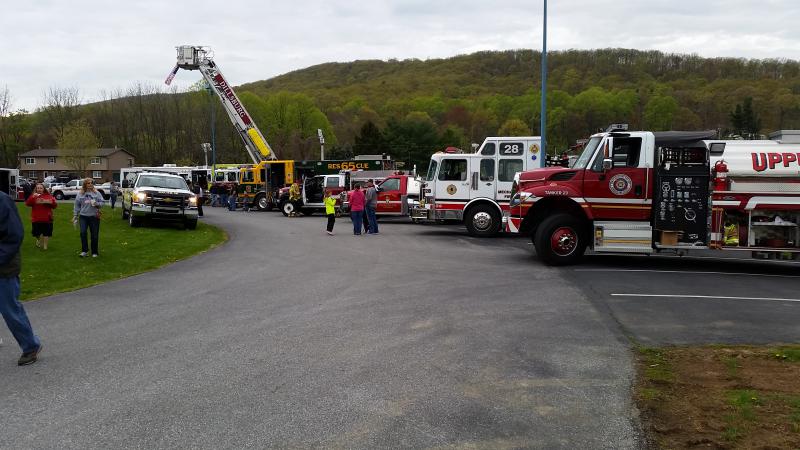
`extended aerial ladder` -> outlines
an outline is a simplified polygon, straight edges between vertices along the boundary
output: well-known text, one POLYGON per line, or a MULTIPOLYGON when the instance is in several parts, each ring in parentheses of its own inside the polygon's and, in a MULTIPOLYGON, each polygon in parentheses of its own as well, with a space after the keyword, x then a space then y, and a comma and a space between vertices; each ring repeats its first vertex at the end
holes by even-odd
POLYGON ((177 47, 177 64, 164 82, 169 85, 179 69, 194 70, 199 70, 207 82, 220 99, 225 110, 241 137, 254 164, 258 164, 264 161, 277 159, 273 151, 245 108, 213 60, 213 56, 207 47, 186 45, 177 47))

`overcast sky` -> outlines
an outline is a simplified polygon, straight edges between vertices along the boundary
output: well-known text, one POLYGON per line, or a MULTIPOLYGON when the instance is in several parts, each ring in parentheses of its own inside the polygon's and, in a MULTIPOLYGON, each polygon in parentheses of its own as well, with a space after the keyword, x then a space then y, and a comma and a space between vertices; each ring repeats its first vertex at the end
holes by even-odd
MULTIPOLYGON (((325 0, 265 0, 259 1, 157 0, 0 0, 0 89, 7 86, 12 96, 14 109, 41 107, 43 92, 50 87, 77 87, 84 102, 99 99, 100 92, 129 87, 137 81, 161 85, 175 62, 175 45, 185 44, 210 46, 223 73, 233 85, 259 80, 321 63, 371 59, 439 58, 485 50, 542 48, 542 0, 325 0)), ((707 57, 783 58, 800 59, 800 0, 549 0, 548 48, 552 50, 620 47, 696 54, 707 57)), ((179 71, 175 84, 183 88, 200 79, 198 72, 179 71)))

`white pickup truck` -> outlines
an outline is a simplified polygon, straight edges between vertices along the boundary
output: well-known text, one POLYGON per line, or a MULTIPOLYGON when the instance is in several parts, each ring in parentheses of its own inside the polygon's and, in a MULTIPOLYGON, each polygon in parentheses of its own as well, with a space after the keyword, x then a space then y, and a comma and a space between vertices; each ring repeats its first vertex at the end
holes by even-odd
MULTIPOLYGON (((52 195, 58 200, 73 198, 77 196, 81 188, 83 179, 74 179, 63 185, 52 185, 50 190, 52 195)), ((107 182, 99 185, 94 185, 97 190, 105 199, 109 198, 111 190, 111 183, 107 182)))

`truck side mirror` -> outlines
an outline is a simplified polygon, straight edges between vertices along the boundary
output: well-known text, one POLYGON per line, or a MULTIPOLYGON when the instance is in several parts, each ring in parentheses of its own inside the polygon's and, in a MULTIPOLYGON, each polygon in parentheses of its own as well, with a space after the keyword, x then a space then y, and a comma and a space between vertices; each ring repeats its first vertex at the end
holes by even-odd
POLYGON ((613 163, 612 159, 608 158, 604 159, 603 160, 602 165, 603 171, 608 171, 612 169, 613 167, 613 163))
POLYGON ((123 188, 128 188, 130 187, 130 183, 128 179, 122 181, 121 186, 123 188))

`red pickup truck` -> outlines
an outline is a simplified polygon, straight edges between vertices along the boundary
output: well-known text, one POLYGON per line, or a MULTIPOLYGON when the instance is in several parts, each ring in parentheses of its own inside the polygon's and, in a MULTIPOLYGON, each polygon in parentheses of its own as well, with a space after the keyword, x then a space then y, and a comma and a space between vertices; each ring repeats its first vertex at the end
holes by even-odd
MULTIPOLYGON (((380 216, 408 216, 414 201, 418 201, 420 190, 420 183, 414 176, 405 174, 395 174, 387 177, 377 184, 378 192, 376 214, 380 216)), ((349 204, 348 200, 349 193, 344 193, 342 199, 342 203, 344 211, 349 211, 349 204)))

